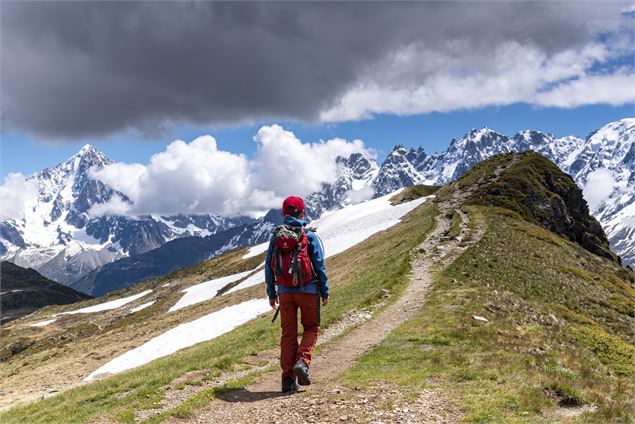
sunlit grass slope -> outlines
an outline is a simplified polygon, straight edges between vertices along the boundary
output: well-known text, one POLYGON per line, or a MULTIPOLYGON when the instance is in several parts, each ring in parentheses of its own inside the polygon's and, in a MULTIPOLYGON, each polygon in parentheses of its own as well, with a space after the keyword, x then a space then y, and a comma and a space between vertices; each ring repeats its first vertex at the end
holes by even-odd
POLYGON ((635 295, 632 273, 610 261, 592 254, 577 245, 521 218, 503 208, 469 207, 471 216, 485 220, 487 230, 482 240, 470 248, 446 270, 436 275, 434 287, 421 313, 395 331, 378 347, 361 358, 345 377, 347 383, 354 386, 387 382, 397 384, 416 393, 420 388, 442 389, 452 394, 452 403, 461 409, 467 422, 633 422, 634 378, 633 318, 635 295), (572 418, 559 413, 581 405, 589 406, 588 411, 572 418), (489 322, 476 321, 473 316, 485 317, 489 322))

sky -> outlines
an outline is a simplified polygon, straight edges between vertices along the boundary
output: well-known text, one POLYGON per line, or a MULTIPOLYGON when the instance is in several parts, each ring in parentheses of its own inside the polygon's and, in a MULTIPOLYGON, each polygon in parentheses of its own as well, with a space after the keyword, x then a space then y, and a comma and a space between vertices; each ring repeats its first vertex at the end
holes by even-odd
MULTIPOLYGON (((580 107, 572 109, 540 108, 519 104, 505 107, 490 107, 477 110, 436 113, 403 117, 391 115, 381 115, 369 120, 326 124, 309 124, 279 121, 280 125, 292 131, 304 142, 315 142, 340 137, 351 140, 360 139, 377 151, 377 156, 380 161, 396 143, 409 147, 423 146, 428 153, 445 150, 453 138, 460 138, 474 128, 487 127, 509 136, 523 130, 530 129, 552 133, 558 137, 573 135, 583 138, 589 133, 612 121, 635 116, 634 105, 615 106, 599 105, 580 107)), ((275 121, 218 128, 210 127, 180 126, 172 130, 171 136, 167 134, 148 139, 131 136, 121 136, 106 140, 87 138, 75 142, 59 143, 38 142, 34 137, 12 134, 5 135, 2 140, 2 178, 12 172, 19 172, 27 175, 58 164, 75 154, 86 143, 92 144, 114 161, 146 163, 153 154, 163 151, 167 144, 176 139, 190 141, 201 135, 210 134, 216 138, 220 147, 233 152, 253 155, 256 149, 253 137, 261 126, 274 124, 275 121)))
POLYGON ((300 186, 308 190, 335 178, 329 162, 335 154, 363 151, 381 160, 394 144, 423 147, 429 152, 445 150, 451 139, 483 125, 510 136, 519 130, 535 129, 563 136, 575 134, 581 137, 611 121, 634 116, 635 94, 635 7, 630 2, 451 2, 133 2, 28 2, 4 1, 0 4, 1 174, 5 182, 0 191, 3 203, 15 201, 2 195, 17 190, 24 176, 63 161, 89 142, 116 161, 128 164, 107 170, 98 176, 134 200, 135 206, 116 204, 108 212, 129 213, 189 211, 229 213, 248 204, 266 208, 294 187, 275 164, 290 152, 296 152, 292 166, 316 161, 314 175, 304 172, 300 186), (201 183, 171 205, 143 193, 160 194, 173 179, 184 179, 166 188, 181 190, 195 175, 201 183), (195 190, 203 191, 210 200, 200 200, 195 190))

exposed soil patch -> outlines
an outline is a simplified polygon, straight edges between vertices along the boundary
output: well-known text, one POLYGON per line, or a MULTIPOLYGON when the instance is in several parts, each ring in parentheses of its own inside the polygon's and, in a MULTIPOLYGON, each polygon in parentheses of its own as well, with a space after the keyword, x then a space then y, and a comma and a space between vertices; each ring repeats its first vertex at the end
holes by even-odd
POLYGON ((579 406, 565 407, 559 407, 552 411, 549 415, 555 418, 573 418, 581 415, 585 413, 591 413, 597 410, 597 405, 580 405, 579 406))
MULTIPOLYGON (((433 390, 424 390, 417 393, 406 392, 394 386, 378 385, 365 390, 354 389, 334 385, 297 393, 292 396, 280 396, 279 392, 271 392, 269 408, 262 408, 261 402, 266 399, 257 399, 251 395, 246 402, 241 391, 227 393, 219 400, 225 405, 212 404, 203 414, 187 422, 198 423, 225 423, 229 422, 246 423, 286 423, 290 422, 305 423, 444 423, 456 422, 460 416, 459 411, 453 407, 450 399, 433 390), (236 409, 242 410, 241 415, 236 415, 236 409)), ((176 419, 172 422, 182 422, 176 419)))

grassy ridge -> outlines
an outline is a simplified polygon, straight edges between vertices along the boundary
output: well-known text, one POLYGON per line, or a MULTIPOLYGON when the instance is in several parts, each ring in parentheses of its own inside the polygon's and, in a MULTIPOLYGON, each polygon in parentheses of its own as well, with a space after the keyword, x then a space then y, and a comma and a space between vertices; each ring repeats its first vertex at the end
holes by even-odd
POLYGON ((399 193, 393 196, 390 200, 391 204, 395 205, 408 202, 422 197, 429 196, 436 193, 442 186, 419 185, 415 185, 406 188, 399 193))
POLYGON ((525 220, 532 222, 578 243, 589 251, 614 261, 618 261, 618 257, 610 250, 608 241, 598 221, 589 214, 588 206, 581 191, 576 185, 571 176, 561 171, 555 164, 545 157, 537 153, 530 151, 518 154, 499 154, 479 163, 456 181, 442 188, 438 194, 442 198, 459 189, 468 187, 476 189, 465 202, 469 204, 500 207, 516 213, 525 220))
POLYGON ((634 393, 633 302, 635 298, 632 273, 592 254, 578 246, 539 227, 518 219, 517 215, 501 209, 470 207, 471 215, 481 215, 488 225, 484 237, 435 278, 435 284, 422 313, 396 330, 378 347, 361 358, 344 377, 349 385, 371 385, 381 381, 399 384, 406 389, 442 388, 453 394, 453 401, 463 409, 466 422, 571 422, 557 414, 560 408, 582 405, 595 405, 595 412, 588 412, 575 419, 581 422, 632 422, 634 393), (473 319, 474 314, 488 318, 487 324, 473 319))
MULTIPOLYGON (((162 398, 162 387, 187 372, 198 370, 211 370, 210 379, 238 363, 245 357, 278 345, 279 326, 270 325, 270 317, 262 317, 216 339, 196 345, 128 372, 67 391, 55 397, 17 407, 0 414, 0 420, 3 424, 16 423, 81 423, 97 415, 109 415, 125 422, 133 420, 132 408, 150 407, 162 398)), ((417 208, 395 226, 370 238, 350 249, 326 261, 332 286, 332 296, 328 307, 323 309, 322 324, 326 328, 345 312, 373 304, 383 298, 382 288, 397 294, 404 288, 409 273, 412 249, 423 240, 433 225, 436 208, 429 202, 417 208)), ((204 263, 189 270, 181 270, 171 278, 190 278, 189 272, 205 276, 208 264, 204 263)), ((264 294, 264 287, 253 287, 247 291, 255 296, 264 294)), ((239 271, 237 264, 235 269, 226 269, 227 274, 239 271)), ((237 293, 226 297, 232 299, 237 293)))

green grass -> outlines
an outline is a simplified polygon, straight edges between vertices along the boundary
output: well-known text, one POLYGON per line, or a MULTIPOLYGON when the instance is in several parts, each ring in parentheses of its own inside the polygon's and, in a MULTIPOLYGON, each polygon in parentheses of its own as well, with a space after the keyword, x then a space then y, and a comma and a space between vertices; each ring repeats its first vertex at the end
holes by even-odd
POLYGON ((482 240, 470 248, 445 270, 435 275, 435 283, 422 312, 390 334, 382 344, 365 355, 343 377, 346 384, 353 386, 371 386, 381 382, 397 384, 415 392, 424 387, 452 393, 452 403, 461 406, 466 422, 558 422, 548 412, 555 408, 586 404, 597 404, 597 411, 576 418, 582 422, 631 422, 635 419, 632 408, 635 392, 634 382, 633 311, 626 312, 633 299, 631 273, 539 227, 519 219, 516 213, 494 208, 469 207, 470 215, 480 214, 486 220, 487 228, 482 240), (472 319, 473 315, 485 316, 490 322, 484 323, 472 319), (621 297, 615 298, 615 289, 619 289, 621 297))
POLYGON ((414 185, 404 189, 398 194, 394 196, 390 199, 392 205, 396 205, 402 203, 408 202, 419 198, 431 195, 435 193, 441 188, 440 186, 418 185, 414 185))
POLYGON ((448 217, 451 219, 451 223, 450 228, 448 234, 449 237, 454 238, 458 236, 461 232, 461 228, 463 223, 461 216, 457 211, 453 209, 448 217))
POLYGON ((620 338, 609 333, 599 325, 585 325, 581 326, 571 325, 571 332, 574 339, 582 346, 593 352, 600 361, 611 371, 618 375, 628 376, 632 376, 635 358, 635 348, 620 338))
MULTIPOLYGON (((161 388, 185 373, 198 370, 210 370, 212 375, 218 375, 251 354, 272 348, 278 344, 279 325, 272 325, 269 317, 263 317, 240 327, 231 332, 208 342, 201 343, 133 370, 66 391, 55 397, 15 407, 0 414, 0 421, 4 424, 17 423, 82 423, 98 415, 106 415, 124 422, 128 422, 133 408, 152 407, 162 398, 164 392, 161 388)), ((409 275, 412 251, 433 227, 436 208, 429 202, 417 208, 408 215, 397 225, 368 239, 343 253, 328 259, 327 264, 332 293, 329 306, 322 310, 322 326, 327 327, 333 323, 344 313, 354 309, 365 308, 384 299, 382 289, 391 290, 394 299, 404 288, 409 275)), ((206 389, 188 404, 174 413, 178 415, 185 414, 215 395, 206 389)), ((198 275, 205 275, 206 263, 193 267, 192 271, 198 275)), ((186 270, 181 270, 173 278, 190 278, 186 270)), ((237 271, 229 268, 224 271, 229 274, 237 271)), ((265 290, 261 286, 252 290, 265 290)))

